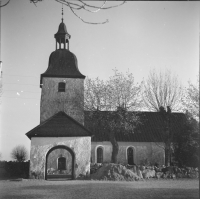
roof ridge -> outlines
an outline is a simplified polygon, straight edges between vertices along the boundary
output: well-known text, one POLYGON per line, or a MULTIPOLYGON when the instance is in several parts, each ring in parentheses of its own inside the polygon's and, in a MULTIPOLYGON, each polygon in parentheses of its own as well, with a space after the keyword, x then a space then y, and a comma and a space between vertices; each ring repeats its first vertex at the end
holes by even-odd
MULTIPOLYGON (((135 113, 161 113, 159 112, 145 111, 128 111, 126 112, 135 113)), ((183 114, 184 116, 184 113, 180 112, 171 112, 171 114, 183 114)), ((104 112, 104 113, 109 112, 115 112, 117 111, 98 111, 103 113, 104 112)), ((84 112, 96 112, 94 111, 84 110, 84 112)))

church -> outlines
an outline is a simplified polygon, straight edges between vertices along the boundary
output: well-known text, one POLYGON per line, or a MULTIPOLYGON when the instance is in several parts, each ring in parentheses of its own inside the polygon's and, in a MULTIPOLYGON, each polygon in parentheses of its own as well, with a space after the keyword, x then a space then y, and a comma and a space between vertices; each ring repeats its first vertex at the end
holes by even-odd
MULTIPOLYGON (((84 82, 85 76, 79 71, 77 59, 73 53, 69 51, 69 42, 70 36, 62 19, 55 36, 56 49, 50 54, 48 66, 47 70, 40 77, 41 98, 40 107, 40 124, 25 134, 31 140, 30 161, 30 169, 29 178, 52 179, 75 179, 81 175, 86 175, 90 173, 90 163, 102 163, 111 162, 112 146, 109 140, 108 133, 103 131, 95 135, 90 128, 90 122, 88 119, 88 111, 84 111, 84 82)), ((164 144, 162 135, 163 127, 163 122, 159 112, 142 112, 141 116, 143 123, 138 127, 134 133, 130 134, 116 133, 116 139, 119 145, 118 162, 125 164, 147 164, 148 162, 155 163, 164 164, 165 159, 164 144)), ((172 113, 172 131, 175 132, 181 129, 177 127, 181 122, 182 114, 178 113, 172 113)))

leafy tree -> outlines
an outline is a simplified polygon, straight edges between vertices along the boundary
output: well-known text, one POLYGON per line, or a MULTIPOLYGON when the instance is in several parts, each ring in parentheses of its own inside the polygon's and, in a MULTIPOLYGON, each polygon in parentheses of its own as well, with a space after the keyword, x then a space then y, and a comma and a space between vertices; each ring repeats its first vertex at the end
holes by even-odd
POLYGON ((114 69, 114 75, 109 78, 110 79, 105 81, 103 80, 98 79, 100 78, 93 79, 87 78, 85 82, 85 91, 84 89, 85 96, 84 109, 92 111, 92 110, 109 111, 113 111, 117 110, 118 107, 122 107, 129 110, 135 110, 140 108, 141 106, 142 99, 141 98, 141 84, 135 83, 134 80, 133 74, 128 71, 126 74, 121 73, 116 69, 114 69))
POLYGON ((175 159, 179 164, 179 166, 183 166, 198 167, 199 163, 199 124, 193 117, 191 113, 187 112, 185 115, 185 119, 182 131, 179 132, 181 133, 176 134, 175 138, 174 149, 174 153, 175 159))
POLYGON ((162 72, 158 73, 157 74, 155 70, 151 70, 149 75, 146 81, 143 82, 143 96, 144 104, 145 108, 151 111, 159 111, 160 107, 164 107, 165 111, 169 106, 173 112, 181 109, 181 102, 180 100, 182 96, 182 87, 178 80, 177 76, 172 75, 170 71, 167 71, 163 73, 162 72))
POLYGON ((196 120, 199 120, 199 78, 197 78, 197 80, 196 84, 192 84, 191 82, 188 82, 188 87, 185 92, 183 97, 182 98, 182 102, 185 110, 191 113, 196 120))
POLYGON ((25 147, 20 145, 19 145, 15 147, 14 147, 12 151, 11 152, 11 157, 18 162, 24 162, 28 157, 28 153, 25 147))
POLYGON ((107 132, 110 141, 112 145, 113 150, 112 151, 111 162, 117 163, 117 158, 119 147, 115 137, 115 134, 120 131, 126 133, 133 133, 134 129, 139 122, 139 118, 137 114, 129 111, 137 110, 140 106, 141 102, 140 95, 140 91, 141 85, 136 84, 135 85, 133 75, 127 71, 126 75, 115 70, 115 74, 108 79, 110 80, 104 81, 97 78, 93 80, 91 79, 87 79, 85 85, 85 101, 84 105, 86 111, 89 111, 87 116, 90 124, 86 125, 90 130, 96 134, 104 132, 107 132))

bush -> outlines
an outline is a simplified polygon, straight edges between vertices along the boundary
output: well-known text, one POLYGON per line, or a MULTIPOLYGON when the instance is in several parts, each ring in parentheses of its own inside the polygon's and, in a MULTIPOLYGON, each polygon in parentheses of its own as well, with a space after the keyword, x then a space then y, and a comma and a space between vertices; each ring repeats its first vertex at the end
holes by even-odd
POLYGON ((10 162, 3 161, 5 162, 0 162, 0 167, 5 170, 6 174, 5 172, 4 175, 0 176, 2 179, 2 177, 15 178, 28 178, 29 176, 29 167, 30 163, 29 161, 25 162, 18 162, 8 161, 10 162))

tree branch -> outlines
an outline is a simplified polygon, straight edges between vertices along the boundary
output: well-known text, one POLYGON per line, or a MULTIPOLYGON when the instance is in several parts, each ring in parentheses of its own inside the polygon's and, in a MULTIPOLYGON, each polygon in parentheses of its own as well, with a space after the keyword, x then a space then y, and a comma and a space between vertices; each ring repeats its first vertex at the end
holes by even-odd
POLYGON ((108 18, 106 21, 102 22, 95 22, 97 23, 93 22, 90 22, 83 20, 80 16, 75 13, 73 9, 70 5, 71 4, 67 3, 69 7, 73 14, 83 22, 89 24, 97 25, 98 24, 104 24, 108 22, 108 18))
MULTIPOLYGON (((122 3, 114 6, 104 7, 103 8, 104 4, 103 5, 101 9, 109 9, 121 6, 122 5, 127 2, 125 1, 122 2, 122 3)), ((87 4, 81 0, 77 0, 86 6, 93 8, 95 8, 99 9, 99 7, 95 6, 94 6, 87 4)), ((106 0, 105 2, 107 2, 106 0)))
MULTIPOLYGON (((96 6, 88 4, 81 0, 77 0, 78 3, 73 3, 68 0, 54 0, 57 2, 69 7, 72 13, 83 22, 89 24, 97 25, 98 24, 104 24, 108 22, 108 19, 102 22, 90 22, 85 20, 76 13, 75 10, 80 10, 82 9, 88 12, 92 13, 96 13, 100 11, 101 10, 109 9, 118 7, 127 2, 125 1, 117 5, 105 7, 105 6, 107 2, 108 1, 104 1, 102 5, 100 6, 96 6), (91 10, 91 8, 94 9, 96 10, 91 10)), ((37 1, 43 1, 41 0, 30 0, 30 2, 34 3, 35 7, 37 5, 35 4, 39 2, 37 1)))
POLYGON ((9 4, 10 0, 8 0, 8 2, 2 5, 0 5, 0 7, 3 7, 9 4))

